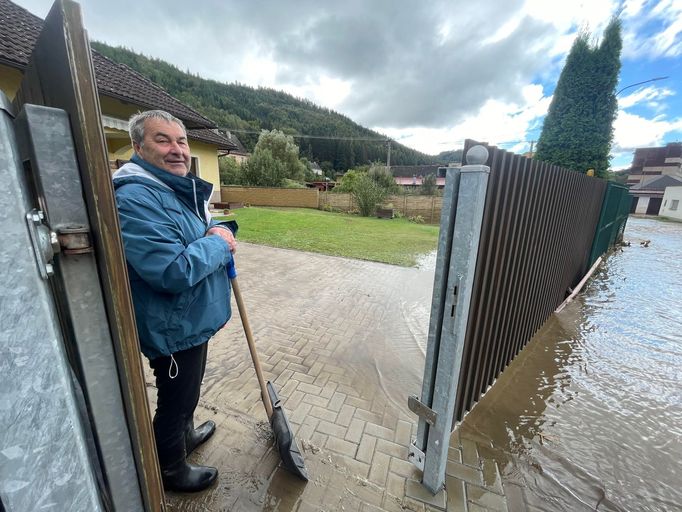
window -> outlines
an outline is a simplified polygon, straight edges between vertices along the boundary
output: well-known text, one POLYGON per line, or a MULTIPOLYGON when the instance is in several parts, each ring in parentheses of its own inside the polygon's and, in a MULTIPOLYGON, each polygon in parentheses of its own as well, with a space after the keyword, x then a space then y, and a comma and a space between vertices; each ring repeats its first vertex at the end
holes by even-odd
POLYGON ((678 209, 679 201, 679 200, 674 199, 676 200, 671 200, 670 210, 672 211, 676 211, 678 209))

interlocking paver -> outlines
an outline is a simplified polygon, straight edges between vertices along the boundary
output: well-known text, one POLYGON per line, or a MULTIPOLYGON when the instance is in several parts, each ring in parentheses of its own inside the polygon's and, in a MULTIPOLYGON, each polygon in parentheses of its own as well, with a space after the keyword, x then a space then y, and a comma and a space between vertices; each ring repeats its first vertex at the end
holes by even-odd
POLYGON ((321 420, 318 425, 317 430, 322 433, 342 439, 346 437, 347 429, 340 425, 321 420))
POLYGON ((385 487, 389 469, 390 460, 390 456, 379 451, 375 451, 372 461, 369 477, 370 481, 382 487, 385 487))
POLYGON ((407 445, 402 445, 383 439, 378 439, 377 441, 376 450, 394 457, 401 459, 406 459, 408 454, 408 449, 407 445))
POLYGON ((357 452, 356 459, 363 462, 370 463, 372 460, 377 439, 374 437, 366 434, 363 435, 359 446, 357 452))
POLYGON ((351 421, 348 427, 345 435, 345 439, 351 442, 360 443, 362 436, 364 430, 365 422, 356 418, 351 421))

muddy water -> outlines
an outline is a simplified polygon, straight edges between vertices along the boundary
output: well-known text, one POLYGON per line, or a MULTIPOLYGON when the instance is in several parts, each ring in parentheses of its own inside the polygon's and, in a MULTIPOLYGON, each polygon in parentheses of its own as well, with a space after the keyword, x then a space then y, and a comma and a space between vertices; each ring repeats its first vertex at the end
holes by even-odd
POLYGON ((577 300, 559 314, 552 317, 463 422, 460 431, 491 447, 486 453, 497 460, 507 489, 515 488, 519 509, 572 511, 585 510, 626 510, 641 511, 682 510, 682 270, 679 259, 682 252, 682 224, 630 217, 624 238, 632 244, 609 257, 577 300), (649 239, 648 248, 640 245, 649 239))

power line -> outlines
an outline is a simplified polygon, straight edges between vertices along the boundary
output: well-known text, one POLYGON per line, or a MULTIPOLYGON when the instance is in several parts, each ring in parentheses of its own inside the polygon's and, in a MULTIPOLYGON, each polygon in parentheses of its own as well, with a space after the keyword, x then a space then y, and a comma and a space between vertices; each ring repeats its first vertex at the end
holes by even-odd
MULTIPOLYGON (((305 138, 331 140, 353 140, 364 141, 387 142, 397 142, 393 139, 389 138, 367 137, 355 137, 333 136, 312 135, 304 134, 294 134, 283 132, 284 133, 295 138, 305 138)), ((253 134, 260 134, 263 130, 247 130, 219 127, 220 130, 231 132, 253 134)))

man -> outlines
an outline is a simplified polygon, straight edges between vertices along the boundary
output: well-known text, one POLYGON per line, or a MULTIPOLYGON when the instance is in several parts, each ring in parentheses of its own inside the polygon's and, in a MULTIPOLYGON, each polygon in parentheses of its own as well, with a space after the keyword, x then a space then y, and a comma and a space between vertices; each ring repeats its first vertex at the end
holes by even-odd
POLYGON ((213 185, 189 173, 190 154, 185 127, 181 121, 164 111, 155 110, 136 114, 129 120, 129 131, 134 151, 132 159, 114 174, 113 178, 141 347, 155 374, 158 397, 153 423, 163 482, 166 489, 183 492, 193 492, 205 489, 215 481, 218 473, 216 468, 190 464, 185 460, 189 453, 213 434, 216 423, 209 421, 194 429, 193 414, 198 402, 206 362, 207 342, 231 318, 230 285, 227 273, 236 245, 232 230, 209 219, 208 205, 213 185))

